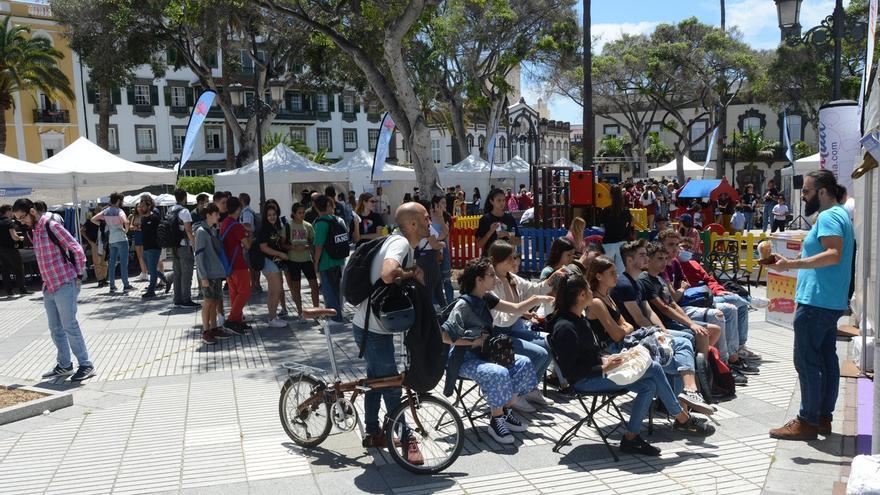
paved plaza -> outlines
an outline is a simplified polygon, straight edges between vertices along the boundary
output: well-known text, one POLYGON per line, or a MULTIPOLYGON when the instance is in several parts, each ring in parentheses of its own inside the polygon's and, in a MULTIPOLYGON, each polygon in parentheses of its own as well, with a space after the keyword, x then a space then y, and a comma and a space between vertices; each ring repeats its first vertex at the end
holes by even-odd
MULTIPOLYGON (((286 375, 282 362, 295 361, 329 369, 328 354, 320 327, 310 323, 292 323, 285 330, 265 327, 265 293, 254 295, 244 315, 259 322, 254 333, 208 346, 199 341, 199 312, 171 307, 169 297, 143 302, 139 291, 113 297, 87 283, 80 296, 79 318, 99 375, 81 387, 58 381, 41 382, 40 375, 55 363, 40 294, 0 301, 0 383, 34 385, 74 391, 73 407, 0 427, 0 494, 198 493, 397 493, 556 493, 735 493, 831 493, 846 471, 855 443, 847 417, 854 416, 853 386, 844 379, 834 425, 835 434, 814 443, 780 442, 769 438, 766 431, 792 418, 797 409, 797 378, 791 362, 792 331, 763 323, 763 311, 752 311, 750 346, 765 357, 759 374, 738 390, 738 398, 719 404, 715 436, 692 439, 673 434, 665 416, 656 417, 654 433, 646 438, 664 451, 660 459, 624 455, 615 463, 597 436, 586 427, 572 444, 553 454, 553 441, 580 416, 580 404, 552 392, 553 405, 528 416, 532 427, 511 446, 500 446, 483 434, 480 442, 468 426, 463 454, 447 471, 431 477, 415 476, 400 469, 384 452, 361 449, 358 432, 333 433, 318 449, 303 451, 285 435, 278 418, 278 393, 286 375)), ((347 377, 362 376, 364 370, 348 327, 332 327, 340 368, 347 377)), ((606 415, 599 422, 612 424, 606 415)))

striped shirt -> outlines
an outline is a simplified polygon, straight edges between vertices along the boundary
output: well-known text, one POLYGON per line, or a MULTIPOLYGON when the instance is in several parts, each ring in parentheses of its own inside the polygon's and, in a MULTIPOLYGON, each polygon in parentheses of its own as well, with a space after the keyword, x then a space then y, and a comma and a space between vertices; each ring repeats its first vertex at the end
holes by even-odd
POLYGON ((52 221, 48 216, 42 216, 33 230, 32 242, 37 263, 43 282, 43 290, 50 293, 54 292, 63 285, 79 277, 85 270, 86 259, 83 249, 70 233, 60 223, 52 221), (67 262, 58 246, 53 243, 45 229, 50 228, 63 249, 73 253, 75 266, 67 262))

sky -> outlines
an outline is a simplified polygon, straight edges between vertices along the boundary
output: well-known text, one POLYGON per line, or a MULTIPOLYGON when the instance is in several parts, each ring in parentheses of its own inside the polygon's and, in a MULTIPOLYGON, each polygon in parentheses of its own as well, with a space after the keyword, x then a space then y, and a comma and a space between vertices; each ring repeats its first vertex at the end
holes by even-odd
MULTIPOLYGON (((659 23, 672 23, 694 16, 707 24, 720 25, 720 0, 593 0, 591 10, 591 28, 593 36, 600 36, 600 44, 619 38, 623 33, 634 34, 650 34, 659 23)), ((757 49, 772 49, 778 45, 780 37, 776 7, 773 0, 726 0, 726 27, 737 26, 743 34, 745 42, 757 49)), ((804 32, 819 23, 821 19, 833 12, 834 0, 803 0, 800 17, 804 32)), ((549 101, 550 118, 577 124, 582 122, 582 108, 566 98, 556 97, 549 101)), ((534 105, 543 93, 542 88, 531 80, 525 69, 522 80, 522 92, 527 102, 534 105)), ((584 3, 580 0, 577 8, 581 18, 584 3)), ((601 47, 595 47, 594 52, 601 52, 601 47)), ((844 6, 850 2, 845 0, 844 6)))

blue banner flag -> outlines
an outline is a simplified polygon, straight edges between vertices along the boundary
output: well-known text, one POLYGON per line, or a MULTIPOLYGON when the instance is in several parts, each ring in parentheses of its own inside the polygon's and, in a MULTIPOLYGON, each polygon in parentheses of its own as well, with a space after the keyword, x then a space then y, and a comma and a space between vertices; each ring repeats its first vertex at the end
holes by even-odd
POLYGON ((182 148, 178 169, 178 174, 183 168, 188 160, 191 156, 196 142, 199 131, 205 120, 216 95, 215 91, 206 90, 199 97, 193 108, 182 148))
POLYGON ((380 131, 377 142, 371 174, 371 181, 375 180, 381 177, 383 173, 385 161, 388 155, 389 149, 389 144, 395 128, 395 124, 389 112, 386 112, 380 127, 380 131))
POLYGON ((32 193, 32 188, 8 187, 0 187, 0 197, 19 197, 30 196, 32 193))
MULTIPOLYGON (((718 127, 716 127, 713 131, 709 144, 706 157, 704 164, 704 169, 702 175, 705 179, 705 172, 711 159, 714 146, 717 137, 718 127)), ((720 164, 723 160, 719 160, 720 164)))
POLYGON ((491 178, 494 167, 494 155, 498 130, 498 124, 500 115, 500 111, 496 117, 492 135, 489 139, 488 144, 487 151, 487 155, 488 161, 490 165, 490 172, 489 176, 491 178))
POLYGON ((789 130, 787 116, 787 110, 783 115, 783 135, 785 154, 790 163, 794 163, 794 160, 792 148, 790 140, 789 130))

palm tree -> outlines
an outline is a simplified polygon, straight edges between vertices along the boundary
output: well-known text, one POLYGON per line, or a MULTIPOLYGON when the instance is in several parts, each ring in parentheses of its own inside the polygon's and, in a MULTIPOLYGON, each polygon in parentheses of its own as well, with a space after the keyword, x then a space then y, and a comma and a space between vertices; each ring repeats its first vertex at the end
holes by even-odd
POLYGON ((29 38, 30 28, 25 26, 11 24, 11 17, 7 16, 0 23, 0 86, 0 152, 5 152, 6 135, 5 111, 14 107, 13 95, 18 92, 25 92, 37 89, 50 96, 60 93, 71 100, 76 98, 70 86, 70 81, 57 65, 58 61, 63 59, 63 54, 52 47, 50 41, 44 38, 29 38))
POLYGON ((733 143, 724 148, 724 152, 728 157, 732 158, 732 182, 736 183, 737 180, 735 166, 738 161, 748 162, 748 167, 753 175, 755 171, 755 162, 763 162, 769 166, 773 163, 776 149, 780 146, 778 142, 763 138, 763 129, 756 131, 749 127, 745 132, 740 133, 738 132, 734 133, 733 143))

